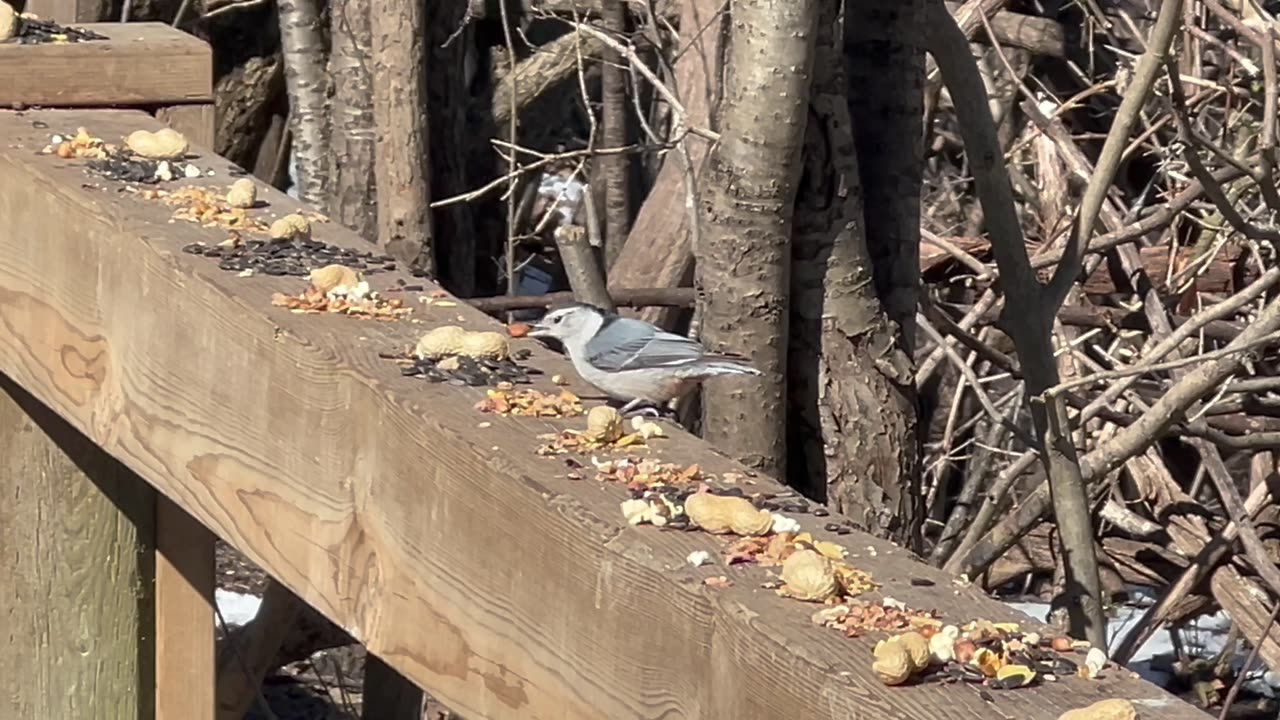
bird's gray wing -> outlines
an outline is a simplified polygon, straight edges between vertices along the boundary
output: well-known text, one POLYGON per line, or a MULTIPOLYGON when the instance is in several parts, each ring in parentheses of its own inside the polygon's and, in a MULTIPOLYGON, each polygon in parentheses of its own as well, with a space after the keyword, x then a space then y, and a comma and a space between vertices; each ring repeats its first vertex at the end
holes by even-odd
POLYGON ((606 324, 586 345, 588 361, 594 366, 605 371, 617 371, 664 367, 675 367, 695 362, 705 354, 704 348, 694 340, 660 330, 645 322, 628 318, 616 318, 606 324))

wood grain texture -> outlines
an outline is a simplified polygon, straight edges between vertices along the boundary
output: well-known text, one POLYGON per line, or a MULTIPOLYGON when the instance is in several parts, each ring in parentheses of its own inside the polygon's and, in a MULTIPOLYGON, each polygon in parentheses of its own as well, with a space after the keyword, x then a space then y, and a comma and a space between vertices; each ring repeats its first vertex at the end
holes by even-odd
POLYGON ((41 18, 64 24, 98 22, 110 17, 112 3, 108 0, 28 0, 23 7, 23 12, 32 13, 41 18))
POLYGON ((152 717, 153 650, 151 624, 154 493, 150 487, 11 380, 0 375, 0 588, 0 708, 0 717, 17 720, 52 718, 83 720, 98 718, 139 719, 152 717))
POLYGON ((108 40, 59 45, 49 44, 30 45, 0 44, 0 106, 86 107, 163 105, 212 101, 212 52, 204 41, 162 23, 92 23, 81 26, 107 36, 108 40))
POLYGON ((156 667, 155 711, 157 720, 214 720, 215 646, 214 628, 215 556, 215 535, 171 501, 161 495, 156 501, 155 613, 156 667))
POLYGON ((210 148, 215 147, 216 117, 214 103, 210 102, 187 104, 161 107, 156 110, 157 119, 183 134, 191 143, 210 148))
MULTIPOLYGON (((920 718, 990 719, 993 711, 976 693, 937 685, 887 689, 868 671, 873 638, 851 640, 809 623, 811 609, 760 587, 770 576, 761 568, 690 567, 684 558, 694 549, 721 550, 720 538, 626 526, 619 510, 623 487, 567 479, 562 461, 534 456, 540 434, 567 426, 559 421, 479 416, 472 408, 484 389, 434 385, 404 376, 376 353, 408 344, 427 327, 447 323, 492 330, 496 323, 473 308, 414 305, 421 324, 365 322, 344 317, 293 314, 269 305, 272 291, 299 292, 298 280, 219 272, 214 261, 180 253, 187 242, 222 240, 220 232, 169 221, 168 208, 110 188, 88 189, 79 164, 31 152, 45 141, 32 119, 110 134, 155 122, 136 112, 0 114, 0 219, 0 367, 393 667, 467 718, 920 718), (734 587, 714 591, 701 581, 719 573, 732 575, 734 587)), ((950 620, 1027 618, 862 533, 838 538, 820 528, 827 519, 800 516, 804 529, 850 547, 855 562, 882 582, 882 594, 943 611, 950 620)), ((1202 717, 1158 688, 1117 674, 1097 683, 1069 681, 995 697, 1006 716, 1038 720, 1107 695, 1140 700, 1144 719, 1202 717)), ((650 452, 659 459, 701 464, 706 472, 744 471, 693 437, 675 430, 650 452)), ((518 340, 533 351, 529 365, 574 378, 568 363, 530 340, 518 340)), ((363 241, 330 222, 313 230, 322 241, 360 248, 363 241)), ((284 214, 298 205, 279 192, 266 191, 267 213, 284 214)), ((205 155, 218 174, 209 183, 225 184, 227 164, 205 155)), ((751 490, 781 491, 775 481, 757 477, 751 490)), ((375 289, 395 283, 397 272, 372 276, 375 289)))

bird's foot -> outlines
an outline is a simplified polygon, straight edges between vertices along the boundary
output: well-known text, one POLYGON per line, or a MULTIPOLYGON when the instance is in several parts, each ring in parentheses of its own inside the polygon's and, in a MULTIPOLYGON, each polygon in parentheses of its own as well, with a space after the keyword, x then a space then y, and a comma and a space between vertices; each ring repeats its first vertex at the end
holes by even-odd
POLYGON ((623 405, 619 410, 619 414, 625 417, 631 417, 635 416, 659 418, 662 417, 671 417, 675 415, 670 409, 663 406, 656 406, 642 399, 635 399, 623 405))

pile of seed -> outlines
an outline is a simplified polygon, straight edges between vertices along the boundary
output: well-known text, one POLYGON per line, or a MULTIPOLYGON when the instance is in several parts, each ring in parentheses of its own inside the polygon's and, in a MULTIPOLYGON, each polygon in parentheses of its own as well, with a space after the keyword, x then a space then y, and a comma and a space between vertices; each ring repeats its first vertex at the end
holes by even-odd
MULTIPOLYGON (((513 384, 531 384, 530 375, 538 375, 542 371, 521 366, 514 359, 500 360, 477 359, 465 356, 456 356, 439 361, 416 358, 401 368, 402 375, 425 378, 428 382, 449 384, 459 386, 497 386, 503 383, 513 384)), ((517 351, 516 356, 521 359, 528 357, 529 350, 517 351)))
MULTIPOLYGON (((813 504, 797 494, 789 492, 781 493, 764 493, 749 498, 756 507, 774 512, 788 514, 811 514, 816 517, 826 517, 831 514, 824 506, 813 504)), ((842 535, 850 534, 855 528, 847 521, 840 523, 829 522, 824 525, 825 530, 842 535)), ((719 493, 746 497, 745 493, 739 488, 729 488, 719 493)))
POLYGON ((19 44, 70 43, 74 43, 97 40, 108 40, 106 36, 87 29, 63 26, 51 21, 30 17, 20 16, 17 32, 13 40, 19 44))
MULTIPOLYGON (((634 487, 628 488, 629 497, 633 499, 653 501, 656 497, 660 496, 675 507, 682 507, 687 499, 695 492, 695 488, 661 484, 644 487, 634 487)), ((667 530, 693 531, 697 529, 692 523, 688 516, 682 512, 671 517, 667 518, 665 524, 658 529, 667 530)), ((731 493, 716 490, 713 494, 726 495, 731 493)))
MULTIPOLYGON (((219 269, 237 273, 248 271, 278 276, 307 276, 312 270, 334 264, 339 264, 368 275, 397 269, 393 258, 368 251, 358 251, 310 239, 304 240, 295 239, 287 241, 248 240, 240 244, 210 245, 199 242, 183 246, 183 251, 190 254, 219 259, 219 269)), ((414 270, 414 275, 420 276, 421 271, 414 270)))
POLYGON ((146 184, 156 184, 170 181, 176 178, 197 178, 204 172, 194 164, 164 160, 155 160, 141 157, 124 150, 117 150, 104 159, 91 160, 86 164, 89 170, 109 180, 123 182, 146 184))

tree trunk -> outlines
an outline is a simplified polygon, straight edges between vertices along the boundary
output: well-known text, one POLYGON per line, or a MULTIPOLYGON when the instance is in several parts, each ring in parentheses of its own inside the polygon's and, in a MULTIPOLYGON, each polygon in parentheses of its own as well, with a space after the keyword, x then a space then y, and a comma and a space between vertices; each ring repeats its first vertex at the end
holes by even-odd
POLYGON ((782 477, 786 467, 786 373, 791 222, 801 162, 819 0, 800 0, 778 4, 763 0, 737 0, 732 7, 729 73, 721 118, 722 138, 710 155, 705 175, 702 213, 706 232, 696 252, 703 341, 712 349, 745 352, 763 376, 714 380, 703 387, 704 435, 711 443, 748 465, 782 477))
POLYGON ((846 5, 844 35, 848 74, 848 105, 853 125, 857 159, 866 206, 875 209, 864 217, 876 291, 892 321, 898 325, 899 339, 910 355, 913 348, 917 289, 919 282, 920 202, 923 162, 924 64, 925 1, 921 0, 850 0, 846 5))
POLYGON ((323 44, 317 0, 282 0, 278 3, 284 71, 290 102, 298 197, 304 202, 323 208, 326 202, 327 160, 327 100, 326 50, 323 44))
POLYGON ((370 0, 331 0, 331 54, 329 60, 329 72, 334 82, 331 110, 330 157, 332 172, 329 184, 329 213, 332 218, 371 242, 377 241, 377 203, 375 177, 376 130, 374 124, 370 49, 371 35, 370 0))
POLYGON ((818 28, 811 115, 804 151, 805 169, 796 209, 792 277, 790 377, 793 453, 792 483, 811 496, 827 499, 873 533, 910 547, 918 547, 923 505, 918 488, 915 391, 910 359, 898 340, 898 331, 874 290, 872 258, 862 224, 864 196, 845 98, 841 54, 835 34, 839 0, 825 0, 818 28))
MULTIPOLYGON (((708 145, 701 138, 687 137, 685 141, 691 172, 686 172, 678 149, 668 153, 650 191, 639 208, 628 239, 610 270, 609 281, 612 290, 631 288, 676 287, 687 283, 691 273, 694 241, 700 234, 687 203, 697 202, 698 188, 689 186, 700 184, 708 145)), ((726 26, 720 13, 726 4, 721 0, 682 0, 680 11, 680 32, 677 46, 683 50, 674 67, 675 82, 687 115, 685 127, 711 127, 722 95, 721 83, 726 26)), ((647 321, 670 328, 681 315, 674 309, 650 308, 638 314, 647 321)))
MULTIPOLYGON (((607 271, 616 259, 629 233, 632 209, 630 199, 631 175, 631 154, 614 154, 599 158, 599 162, 604 188, 604 266, 607 271)), ((610 50, 604 53, 602 65, 601 90, 602 118, 601 145, 606 148, 619 148, 628 144, 630 109, 628 104, 626 61, 618 51, 610 50)), ((603 18, 607 29, 622 37, 628 30, 628 15, 625 0, 604 0, 602 6, 603 18)))
MULTIPOLYGON (((430 189, 436 198, 452 197, 474 189, 493 178, 491 161, 481 170, 470 165, 476 143, 484 143, 485 153, 490 152, 487 137, 467 114, 470 80, 465 68, 478 65, 472 26, 453 36, 464 23, 468 10, 468 0, 435 0, 427 4, 428 60, 428 100, 425 111, 430 113, 429 127, 430 189)), ((452 292, 462 297, 472 297, 484 289, 495 289, 483 283, 478 271, 481 260, 498 254, 497 236, 485 233, 477 225, 477 217, 498 206, 491 197, 472 202, 456 203, 437 209, 432 216, 434 238, 449 238, 437 248, 437 278, 452 292)), ((479 126, 488 127, 486 120, 479 126)))
POLYGON ((405 265, 432 275, 435 271, 430 214, 429 170, 430 166, 426 96, 427 64, 425 6, 412 0, 381 4, 371 15, 374 115, 378 131, 375 163, 376 167, 378 246, 405 265))

